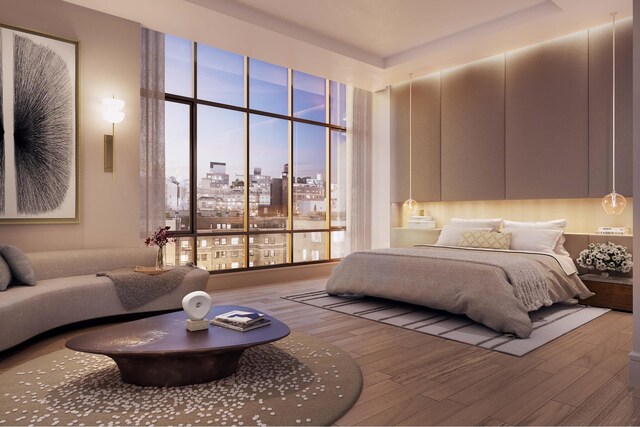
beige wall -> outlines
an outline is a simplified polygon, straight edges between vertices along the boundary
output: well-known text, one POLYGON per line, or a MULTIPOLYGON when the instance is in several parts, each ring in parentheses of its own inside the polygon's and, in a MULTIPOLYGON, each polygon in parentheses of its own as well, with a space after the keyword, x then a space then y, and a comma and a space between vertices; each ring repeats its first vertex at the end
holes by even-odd
POLYGON ((2 0, 0 23, 79 41, 79 134, 79 158, 80 223, 60 225, 0 225, 0 243, 17 245, 26 251, 100 247, 138 246, 141 241, 138 237, 139 211, 139 30, 139 24, 80 7, 58 0, 2 0), (114 95, 126 101, 124 121, 116 126, 115 151, 116 180, 103 171, 103 134, 110 133, 110 126, 100 115, 101 99, 114 95))

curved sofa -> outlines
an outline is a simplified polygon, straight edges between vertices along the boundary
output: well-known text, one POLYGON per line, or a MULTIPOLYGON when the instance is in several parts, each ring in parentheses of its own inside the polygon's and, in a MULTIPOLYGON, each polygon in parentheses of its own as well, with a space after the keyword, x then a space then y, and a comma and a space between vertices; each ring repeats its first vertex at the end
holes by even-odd
POLYGON ((37 282, 35 286, 13 285, 0 294, 0 351, 10 348, 42 332, 67 324, 90 319, 130 313, 149 312, 181 308, 182 298, 189 292, 206 289, 209 275, 206 271, 196 268, 186 274, 181 284, 170 292, 142 306, 132 310, 125 310, 110 279, 106 277, 97 277, 95 273, 139 265, 154 265, 157 251, 153 248, 136 248, 89 249, 27 253, 36 275, 37 282))

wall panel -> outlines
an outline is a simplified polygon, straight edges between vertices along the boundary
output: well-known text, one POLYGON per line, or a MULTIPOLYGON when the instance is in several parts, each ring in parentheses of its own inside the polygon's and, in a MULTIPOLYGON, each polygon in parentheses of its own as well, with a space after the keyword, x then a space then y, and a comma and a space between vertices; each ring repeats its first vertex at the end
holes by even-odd
MULTIPOLYGON (((437 74, 413 80, 413 129, 412 133, 413 159, 413 199, 421 201, 437 201, 441 199, 440 158, 440 76, 437 74)), ((391 87, 391 202, 402 202, 409 197, 409 82, 391 87)))
POLYGON ((588 31, 574 34, 531 47, 507 53, 506 62, 506 198, 511 199, 556 198, 579 198, 588 196, 588 31))
MULTIPOLYGON (((589 30, 589 197, 601 197, 611 191, 612 179, 612 26, 608 25, 589 30)), ((616 191, 626 196, 632 196, 632 20, 625 20, 616 24, 616 191)))
POLYGON ((442 140, 441 144, 442 162, 442 201, 467 200, 488 200, 505 198, 505 150, 504 115, 505 111, 504 88, 504 54, 447 71, 442 73, 442 140))

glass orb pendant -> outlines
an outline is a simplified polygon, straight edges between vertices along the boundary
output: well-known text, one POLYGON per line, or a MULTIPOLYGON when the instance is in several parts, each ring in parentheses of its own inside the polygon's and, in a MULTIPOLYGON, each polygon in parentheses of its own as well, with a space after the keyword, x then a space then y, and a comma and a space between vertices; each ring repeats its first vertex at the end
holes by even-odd
POLYGON ((413 73, 409 73, 409 197, 403 204, 403 208, 408 211, 411 216, 417 207, 417 203, 412 197, 412 77, 413 73))
POLYGON ((412 214, 417 207, 417 203, 414 199, 410 198, 403 203, 403 205, 404 209, 408 210, 412 214))
POLYGON ((625 197, 619 194, 613 191, 602 198, 602 206, 608 215, 620 215, 624 209, 627 203, 625 197))
POLYGON ((615 20, 616 12, 611 13, 612 19, 612 124, 613 122, 612 131, 612 192, 604 196, 601 203, 605 211, 609 215, 620 215, 624 209, 627 203, 625 197, 615 192, 616 182, 616 110, 616 65, 616 58, 615 54, 616 50, 616 18, 615 20))

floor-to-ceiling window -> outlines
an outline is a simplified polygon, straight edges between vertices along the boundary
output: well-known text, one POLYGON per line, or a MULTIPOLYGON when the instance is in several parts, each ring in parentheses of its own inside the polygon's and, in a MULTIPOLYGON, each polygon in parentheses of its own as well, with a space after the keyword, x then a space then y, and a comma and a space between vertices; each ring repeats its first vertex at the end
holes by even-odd
POLYGON ((167 249, 167 264, 176 266, 191 261, 210 271, 218 271, 275 266, 294 263, 319 262, 344 257, 346 219, 346 88, 344 84, 168 35, 165 46, 166 82, 165 162, 166 174, 166 222, 177 241, 167 249))

